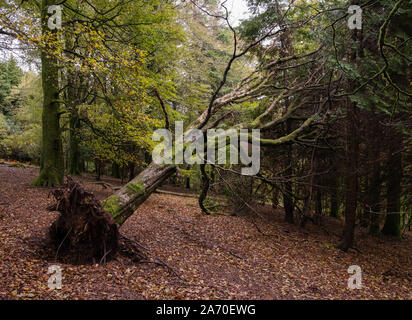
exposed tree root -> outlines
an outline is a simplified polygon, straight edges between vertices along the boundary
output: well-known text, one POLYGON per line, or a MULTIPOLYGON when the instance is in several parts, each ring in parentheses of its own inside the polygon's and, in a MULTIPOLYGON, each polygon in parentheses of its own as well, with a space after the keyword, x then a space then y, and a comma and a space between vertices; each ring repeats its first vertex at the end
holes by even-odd
POLYGON ((49 229, 51 238, 56 247, 56 258, 63 258, 73 263, 100 263, 105 262, 114 256, 118 252, 119 246, 119 235, 118 228, 112 217, 106 213, 100 203, 93 194, 87 192, 77 183, 71 177, 67 177, 67 182, 62 187, 51 192, 58 204, 48 209, 62 213, 49 229))

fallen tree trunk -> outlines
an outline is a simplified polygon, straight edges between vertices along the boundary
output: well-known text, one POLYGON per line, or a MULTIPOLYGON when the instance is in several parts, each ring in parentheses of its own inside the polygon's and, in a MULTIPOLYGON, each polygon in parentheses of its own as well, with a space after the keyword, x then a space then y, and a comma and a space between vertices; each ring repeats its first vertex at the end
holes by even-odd
POLYGON ((151 194, 155 191, 157 187, 161 185, 163 181, 175 173, 176 167, 172 165, 159 165, 152 163, 136 177, 111 196, 102 202, 103 207, 106 212, 110 214, 118 225, 121 226, 151 194))

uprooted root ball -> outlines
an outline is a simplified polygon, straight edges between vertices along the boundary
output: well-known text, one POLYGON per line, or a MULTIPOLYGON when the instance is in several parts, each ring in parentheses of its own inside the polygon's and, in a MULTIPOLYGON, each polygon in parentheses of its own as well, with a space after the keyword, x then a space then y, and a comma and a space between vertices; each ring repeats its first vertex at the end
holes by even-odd
POLYGON ((57 220, 53 223, 49 230, 51 238, 56 247, 56 257, 67 259, 74 263, 99 263, 107 261, 117 253, 119 246, 119 235, 118 228, 112 217, 106 213, 100 203, 93 194, 86 191, 70 177, 67 177, 67 181, 65 185, 51 192, 57 201, 57 204, 49 209, 61 212, 57 220))

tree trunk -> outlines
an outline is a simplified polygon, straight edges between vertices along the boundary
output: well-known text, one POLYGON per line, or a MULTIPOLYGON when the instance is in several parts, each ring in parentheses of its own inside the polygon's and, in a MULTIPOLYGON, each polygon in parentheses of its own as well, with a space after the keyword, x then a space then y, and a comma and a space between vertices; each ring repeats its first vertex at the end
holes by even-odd
POLYGON ((323 224, 322 223, 322 191, 319 189, 321 188, 317 188, 315 199, 316 204, 315 205, 315 223, 319 225, 323 224))
POLYGON ((111 175, 115 178, 119 178, 118 179, 121 177, 120 170, 120 166, 116 163, 112 163, 111 175))
POLYGON ((331 179, 330 186, 331 190, 330 199, 330 216, 336 218, 338 217, 338 180, 337 171, 335 167, 332 170, 331 175, 331 179))
MULTIPOLYGON (((47 46, 41 50, 42 76, 43 100, 42 127, 42 140, 41 163, 40 174, 31 184, 35 186, 57 186, 62 184, 64 175, 64 166, 63 151, 61 137, 60 123, 59 84, 59 75, 57 58, 50 53, 54 49, 50 46, 47 46)), ((43 0, 41 7, 41 14, 42 34, 53 33, 57 33, 49 29, 47 25, 48 21, 48 15, 47 11, 49 6, 58 3, 54 0, 43 0)))
POLYGON ((113 218, 120 227, 134 212, 150 195, 157 187, 161 185, 163 181, 175 173, 176 169, 175 166, 169 165, 157 165, 153 163, 136 177, 110 197, 102 202, 103 207, 113 218))
POLYGON ((400 222, 401 218, 400 211, 401 181, 402 175, 402 155, 401 151, 402 147, 402 138, 401 133, 395 132, 395 138, 390 145, 387 173, 388 173, 387 198, 387 214, 384 226, 382 230, 383 234, 401 238, 401 229, 400 222))
POLYGON ((129 172, 129 176, 128 181, 132 181, 135 176, 135 164, 133 162, 129 162, 128 166, 129 172))
MULTIPOLYGON (((322 221, 322 205, 323 189, 322 191, 323 183, 323 177, 319 174, 322 170, 322 165, 320 157, 322 157, 318 154, 314 154, 314 165, 315 171, 313 174, 314 187, 312 182, 310 186, 314 188, 315 196, 314 198, 315 202, 315 208, 314 223, 318 225, 321 225, 322 221)), ((316 148, 315 151, 316 153, 316 148)))
POLYGON ((285 221, 292 224, 294 223, 293 210, 292 188, 292 183, 289 181, 285 183, 285 194, 284 192, 283 197, 285 216, 285 221))
POLYGON ((357 193, 358 185, 357 176, 358 144, 356 125, 356 110, 357 108, 355 103, 348 101, 347 114, 347 128, 346 137, 347 135, 345 173, 346 183, 346 192, 345 215, 345 223, 342 241, 337 246, 340 250, 346 251, 353 245, 355 229, 357 202, 357 193))
POLYGON ((210 186, 210 180, 208 174, 206 170, 206 164, 201 164, 200 167, 201 172, 202 176, 201 189, 202 187, 201 192, 198 199, 199 207, 201 208, 202 212, 208 215, 210 214, 207 208, 205 207, 204 202, 206 200, 210 186))
POLYGON ((279 191, 278 189, 274 189, 272 193, 272 207, 273 209, 277 209, 279 204, 279 191))
MULTIPOLYGON (((284 184, 284 189, 283 198, 285 217, 285 221, 291 224, 295 223, 294 222, 294 213, 293 192, 293 188, 291 179, 292 179, 293 172, 292 163, 292 159, 293 155, 292 146, 287 146, 287 160, 285 164, 288 167, 285 171, 286 178, 287 180, 284 184)), ((290 134, 288 133, 291 132, 291 125, 290 120, 286 120, 286 134, 290 134)))
MULTIPOLYGON (((290 144, 287 148, 287 153, 286 155, 287 159, 285 165, 288 167, 284 174, 287 176, 287 180, 284 184, 284 190, 283 197, 285 216, 285 221, 292 224, 294 223, 294 210, 293 187, 292 183, 293 167, 293 149, 290 144)), ((294 49, 292 44, 293 40, 291 34, 288 29, 286 32, 281 35, 280 41, 281 45, 281 49, 280 56, 283 57, 289 56, 294 54, 294 49)), ((286 130, 286 134, 292 133, 292 123, 290 119, 288 119, 285 124, 286 130)), ((278 1, 274 2, 275 8, 278 15, 281 16, 282 14, 282 10, 280 5, 278 1)), ((283 70, 283 82, 285 86, 287 86, 288 80, 288 74, 287 70, 283 70)), ((285 97, 284 108, 286 112, 289 110, 290 104, 289 97, 285 97)))
POLYGON ((369 218, 370 222, 369 229, 369 233, 372 235, 377 235, 380 233, 379 218, 378 213, 381 209, 380 201, 381 203, 381 187, 382 183, 381 178, 381 164, 380 157, 381 133, 381 129, 379 125, 379 118, 376 117, 376 113, 374 111, 374 117, 370 116, 371 136, 371 140, 369 148, 369 163, 372 171, 368 189, 367 202, 369 209, 369 218))
POLYGON ((96 180, 99 181, 101 180, 102 162, 102 161, 95 159, 95 166, 96 176, 96 180))
POLYGON ((79 143, 77 134, 79 129, 79 125, 80 123, 76 108, 73 105, 73 109, 70 114, 70 122, 69 145, 69 155, 67 173, 74 175, 80 175, 81 171, 81 161, 80 156, 79 143))
MULTIPOLYGON (((345 223, 342 240, 336 247, 346 252, 352 246, 354 241, 356 217, 358 184, 358 168, 359 146, 357 126, 358 119, 357 116, 357 105, 348 98, 346 101, 346 132, 345 171, 346 189, 345 218, 345 223)), ((358 63, 359 58, 363 57, 362 31, 357 30, 353 30, 351 37, 354 44, 355 45, 348 50, 349 61, 356 66, 358 63)), ((349 92, 353 91, 356 87, 358 85, 354 79, 350 80, 349 78, 348 87, 349 92)), ((357 0, 350 2, 354 5, 358 4, 357 0)))
POLYGON ((381 186, 380 171, 380 167, 377 163, 373 167, 372 179, 370 183, 368 200, 369 204, 370 214, 370 220, 369 233, 373 235, 378 235, 380 232, 379 221, 379 217, 377 213, 381 210, 380 201, 381 186))
MULTIPOLYGON (((82 104, 82 84, 80 80, 81 76, 79 73, 73 70, 68 70, 66 73, 66 88, 64 97, 69 113, 69 153, 67 167, 67 173, 73 175, 80 175, 81 171, 81 162, 79 146, 79 139, 78 135, 80 127, 80 120, 78 112, 78 106, 82 104)), ((66 33, 65 38, 65 45, 68 50, 75 51, 72 35, 66 33)))

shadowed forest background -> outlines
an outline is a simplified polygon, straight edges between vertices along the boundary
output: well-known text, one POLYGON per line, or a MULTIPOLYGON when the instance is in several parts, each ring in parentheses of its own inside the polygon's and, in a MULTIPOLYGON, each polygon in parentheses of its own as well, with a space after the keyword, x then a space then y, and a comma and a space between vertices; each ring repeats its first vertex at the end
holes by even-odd
POLYGON ((248 16, 234 24, 227 2, 217 0, 165 1, 0 0, 0 299, 361 299, 411 299, 412 160, 412 115, 411 56, 412 4, 411 0, 307 1, 247 0, 248 16), (162 128, 174 130, 176 121, 184 121, 185 132, 199 128, 205 137, 207 129, 260 129, 260 172, 254 176, 241 175, 241 165, 202 163, 177 165, 152 163, 153 131, 162 128), (52 264, 63 265, 63 289, 51 292, 47 286, 47 267, 52 264), (347 289, 348 266, 359 265, 363 272, 362 289, 347 289), (354 29, 348 26, 350 4, 362 8, 362 28, 354 29), (61 7, 61 26, 50 28, 52 14, 49 9, 53 4, 61 7))

